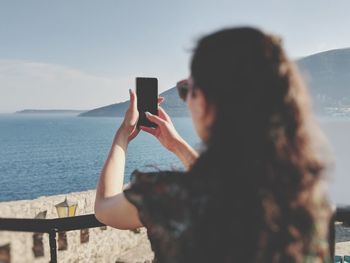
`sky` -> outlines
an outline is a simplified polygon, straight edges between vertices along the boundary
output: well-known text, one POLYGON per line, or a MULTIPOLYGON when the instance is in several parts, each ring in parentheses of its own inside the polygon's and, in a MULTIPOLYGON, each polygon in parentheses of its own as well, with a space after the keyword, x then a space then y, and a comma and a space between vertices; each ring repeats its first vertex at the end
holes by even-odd
POLYGON ((175 82, 189 75, 189 62, 192 49, 200 37, 224 27, 245 26, 253 26, 282 36, 286 50, 291 58, 298 58, 322 51, 339 48, 350 47, 349 16, 350 0, 241 0, 217 0, 213 1, 199 0, 156 1, 116 0, 62 0, 58 1, 38 0, 0 0, 0 113, 7 113, 25 109, 77 109, 86 110, 126 100, 128 96, 128 88, 134 88, 136 76, 158 77, 160 92, 173 87, 175 82))

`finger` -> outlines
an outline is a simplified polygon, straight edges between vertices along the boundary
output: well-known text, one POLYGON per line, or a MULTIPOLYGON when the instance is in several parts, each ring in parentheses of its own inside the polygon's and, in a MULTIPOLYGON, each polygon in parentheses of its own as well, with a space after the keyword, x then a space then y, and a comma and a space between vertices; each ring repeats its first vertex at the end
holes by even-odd
POLYGON ((131 89, 129 89, 130 101, 130 107, 136 107, 137 105, 137 97, 135 91, 131 89))
POLYGON ((151 112, 146 112, 145 114, 148 120, 150 120, 152 122, 156 123, 158 125, 163 125, 165 124, 165 120, 164 120, 161 118, 157 116, 150 113, 151 112))
POLYGON ((144 126, 140 126, 141 130, 142 130, 155 136, 156 136, 156 129, 144 126))
POLYGON ((165 98, 163 97, 158 97, 158 105, 162 103, 163 101, 164 103, 165 98))
POLYGON ((171 118, 170 117, 165 111, 162 107, 160 107, 159 105, 158 110, 159 117, 167 121, 167 122, 171 122, 171 118))

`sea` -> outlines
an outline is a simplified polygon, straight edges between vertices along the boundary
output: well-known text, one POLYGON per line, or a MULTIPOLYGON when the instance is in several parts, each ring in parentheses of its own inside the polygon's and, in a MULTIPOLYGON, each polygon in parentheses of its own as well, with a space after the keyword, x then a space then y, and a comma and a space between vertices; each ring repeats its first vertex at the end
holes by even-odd
MULTIPOLYGON (((32 199, 42 196, 61 194, 95 189, 99 175, 109 151, 115 133, 122 122, 122 118, 98 117, 79 117, 67 114, 0 114, 0 201, 32 199)), ((329 118, 318 120, 329 143, 334 160, 333 164, 327 175, 327 181, 330 186, 330 196, 332 201, 337 204, 344 205, 350 204, 350 118, 329 118)), ((135 169, 145 170, 150 169, 184 169, 175 155, 167 151, 152 135, 142 132, 129 144, 127 154, 124 180, 125 184, 130 180, 130 176, 135 169)), ((196 134, 190 118, 174 118, 173 122, 179 133, 193 146, 198 149, 202 146, 196 134)))

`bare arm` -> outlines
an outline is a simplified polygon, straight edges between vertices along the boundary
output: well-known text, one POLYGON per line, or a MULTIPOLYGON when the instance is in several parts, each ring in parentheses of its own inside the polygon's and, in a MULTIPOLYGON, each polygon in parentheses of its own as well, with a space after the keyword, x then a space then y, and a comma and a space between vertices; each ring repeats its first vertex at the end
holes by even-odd
MULTIPOLYGON (((124 120, 121 126, 118 130, 115 136, 109 153, 102 170, 100 176, 96 191, 95 206, 94 206, 96 218, 103 223, 110 226, 121 229, 134 229, 143 225, 140 222, 137 209, 125 197, 123 192, 124 186, 123 186, 125 162, 125 158, 128 144, 132 139, 136 137, 139 131, 136 127, 137 120, 139 115, 137 109, 137 98, 135 92, 130 90, 130 104, 125 116, 124 120)), ((163 101, 163 98, 159 98, 158 102, 163 101)))
POLYGON ((186 168, 187 169, 189 169, 194 163, 197 159, 199 155, 198 152, 193 149, 186 141, 182 140, 181 140, 174 149, 173 152, 180 160, 186 168))
POLYGON ((133 229, 142 226, 141 222, 139 221, 137 209, 125 198, 123 191, 123 182, 125 162, 125 156, 128 144, 128 135, 121 129, 119 129, 115 137, 107 159, 101 172, 96 192, 95 207, 95 215, 98 220, 107 225, 121 229, 133 229))

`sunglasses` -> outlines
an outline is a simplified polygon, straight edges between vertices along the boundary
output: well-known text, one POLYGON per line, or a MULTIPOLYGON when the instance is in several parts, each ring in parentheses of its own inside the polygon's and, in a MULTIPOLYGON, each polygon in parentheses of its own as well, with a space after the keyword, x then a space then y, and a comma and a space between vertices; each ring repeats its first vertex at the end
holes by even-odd
POLYGON ((182 80, 178 82, 177 82, 176 86, 178 93, 179 97, 184 101, 186 101, 187 96, 189 91, 189 81, 187 79, 183 79, 185 80, 182 80))

